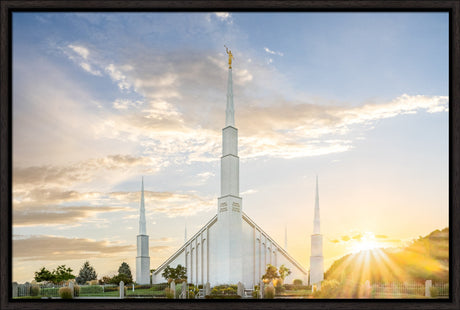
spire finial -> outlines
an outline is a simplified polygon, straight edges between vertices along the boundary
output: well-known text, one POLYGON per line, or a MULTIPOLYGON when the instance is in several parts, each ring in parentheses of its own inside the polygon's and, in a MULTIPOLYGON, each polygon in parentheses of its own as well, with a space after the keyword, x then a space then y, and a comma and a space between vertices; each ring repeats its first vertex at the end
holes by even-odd
POLYGON ((229 65, 229 69, 232 69, 232 59, 234 59, 234 57, 231 51, 232 50, 227 49, 229 48, 227 47, 224 45, 224 46, 226 49, 227 54, 229 55, 229 59, 228 61, 229 65))

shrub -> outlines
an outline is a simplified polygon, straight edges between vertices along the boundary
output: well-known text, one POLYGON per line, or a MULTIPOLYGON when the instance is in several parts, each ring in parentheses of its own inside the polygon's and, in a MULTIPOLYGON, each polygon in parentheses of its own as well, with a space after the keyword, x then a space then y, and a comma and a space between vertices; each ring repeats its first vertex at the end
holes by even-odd
POLYGON ((40 287, 36 285, 33 285, 30 289, 30 295, 33 296, 38 296, 40 292, 40 287))
POLYGON ((334 298, 339 297, 342 288, 340 284, 337 280, 333 279, 334 280, 326 280, 321 283, 321 289, 319 290, 314 290, 312 295, 313 297, 326 298, 334 298))
POLYGON ((165 288, 165 292, 166 298, 171 299, 175 298, 174 297, 174 292, 168 287, 169 288, 165 288))
POLYGON ((430 296, 433 298, 435 298, 439 296, 439 289, 435 287, 430 287, 430 296))
POLYGON ((266 286, 268 287, 265 287, 264 292, 264 298, 271 299, 273 299, 275 295, 275 288, 270 286, 266 286))
POLYGON ((252 297, 255 298, 259 298, 259 289, 254 289, 254 291, 252 293, 252 297))
POLYGON ((220 285, 212 288, 211 293, 211 295, 237 295, 237 285, 220 285))
POLYGON ((80 293, 80 286, 76 285, 74 287, 74 295, 75 297, 79 297, 80 293))
POLYGON ((303 283, 301 279, 294 279, 293 282, 294 285, 302 285, 303 283))
POLYGON ((68 287, 61 287, 59 290, 59 296, 63 299, 72 299, 72 293, 70 288, 68 287))

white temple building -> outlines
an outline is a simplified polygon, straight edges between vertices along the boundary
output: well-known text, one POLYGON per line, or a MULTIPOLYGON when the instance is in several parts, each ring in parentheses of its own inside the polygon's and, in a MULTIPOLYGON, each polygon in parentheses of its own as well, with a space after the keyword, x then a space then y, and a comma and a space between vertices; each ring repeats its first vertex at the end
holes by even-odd
MULTIPOLYGON (((243 212, 243 201, 240 196, 239 183, 238 130, 235 125, 233 98, 232 67, 232 53, 227 50, 229 61, 226 113, 226 121, 222 133, 221 180, 221 193, 218 199, 217 214, 213 217, 194 235, 187 239, 183 245, 171 256, 158 266, 152 274, 152 283, 161 283, 166 281, 161 274, 167 266, 174 267, 180 264, 186 267, 187 273, 187 281, 197 285, 209 282, 211 286, 223 284, 236 284, 240 282, 248 288, 258 284, 265 273, 267 264, 271 264, 277 267, 284 265, 291 270, 291 274, 285 279, 285 283, 291 283, 295 279, 300 279, 306 284, 308 280, 308 272, 292 257, 287 252, 287 239, 284 248, 275 242, 268 234, 243 212)), ((138 238, 138 250, 137 267, 141 266, 137 274, 136 282, 145 281, 149 268, 144 260, 149 254, 143 250, 139 251, 139 243, 142 247, 149 241, 145 237, 145 219, 141 210, 140 230, 138 238)), ((316 249, 312 254, 312 279, 319 279, 318 273, 322 273, 322 249, 319 253, 316 249), (314 270, 318 265, 318 254, 321 258, 321 271, 314 270)), ((318 218, 318 226, 315 226, 315 233, 319 233, 319 208, 318 216, 315 215, 315 225, 318 218)), ((321 244, 322 240, 320 234, 320 238, 312 236, 312 242, 321 244)), ((315 209, 319 207, 317 197, 315 209)), ((140 205, 143 211, 143 197, 140 205)))

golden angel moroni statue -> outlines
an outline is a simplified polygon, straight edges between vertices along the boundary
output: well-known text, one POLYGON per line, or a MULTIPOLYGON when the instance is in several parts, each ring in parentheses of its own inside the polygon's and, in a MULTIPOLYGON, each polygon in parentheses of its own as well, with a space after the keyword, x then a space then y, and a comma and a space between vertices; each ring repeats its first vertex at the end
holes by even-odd
POLYGON ((232 59, 234 59, 234 57, 231 51, 231 50, 228 49, 228 46, 227 48, 224 44, 224 46, 226 49, 226 51, 229 56, 229 67, 231 70, 232 66, 232 59))

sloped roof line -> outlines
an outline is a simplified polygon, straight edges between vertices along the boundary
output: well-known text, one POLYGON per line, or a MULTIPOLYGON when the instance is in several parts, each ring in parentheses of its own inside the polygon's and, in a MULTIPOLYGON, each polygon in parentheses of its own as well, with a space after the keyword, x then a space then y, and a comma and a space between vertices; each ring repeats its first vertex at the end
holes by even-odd
POLYGON ((275 241, 246 214, 242 211, 243 219, 244 219, 250 224, 254 226, 273 244, 278 248, 278 251, 285 255, 286 258, 298 268, 303 272, 306 274, 308 273, 306 269, 303 267, 285 250, 275 241))

